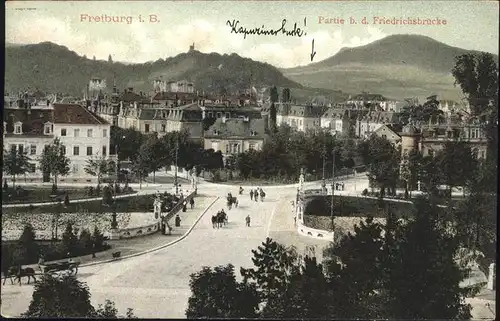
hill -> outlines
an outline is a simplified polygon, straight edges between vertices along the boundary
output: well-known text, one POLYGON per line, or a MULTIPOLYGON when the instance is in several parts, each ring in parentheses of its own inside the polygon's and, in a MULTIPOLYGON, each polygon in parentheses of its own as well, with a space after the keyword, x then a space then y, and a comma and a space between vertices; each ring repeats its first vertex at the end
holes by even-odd
POLYGON ((81 56, 65 47, 49 42, 30 45, 10 45, 5 48, 6 61, 5 82, 5 92, 15 92, 29 87, 52 92, 56 91, 80 96, 90 78, 95 77, 106 79, 109 87, 115 78, 118 88, 133 87, 137 91, 152 91, 152 80, 161 76, 163 80, 188 80, 194 82, 197 89, 213 91, 219 91, 223 88, 229 91, 249 88, 250 84, 257 87, 265 87, 274 85, 293 88, 303 91, 303 86, 287 78, 276 68, 268 64, 241 57, 236 54, 222 55, 215 53, 206 54, 196 51, 180 54, 174 57, 140 64, 132 64, 89 59, 81 56))
POLYGON ((425 36, 417 35, 392 35, 364 46, 349 48, 343 48, 335 55, 322 61, 301 67, 286 69, 282 70, 285 76, 300 83, 305 86, 310 86, 356 93, 363 91, 381 94, 390 97, 400 99, 407 97, 425 97, 432 93, 438 94, 440 98, 459 100, 461 96, 459 89, 454 87, 454 79, 451 74, 455 61, 455 57, 467 53, 480 53, 476 51, 472 51, 450 46, 425 36))

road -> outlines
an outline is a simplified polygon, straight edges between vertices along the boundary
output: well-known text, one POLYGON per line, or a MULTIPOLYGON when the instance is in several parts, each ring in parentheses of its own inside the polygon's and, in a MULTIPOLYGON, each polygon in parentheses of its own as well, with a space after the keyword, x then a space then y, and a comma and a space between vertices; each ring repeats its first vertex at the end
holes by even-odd
MULTIPOLYGON (((295 199, 297 185, 273 187, 265 187, 266 197, 264 202, 251 201, 248 195, 249 187, 245 191, 245 195, 239 196, 239 207, 227 211, 224 197, 230 191, 236 197, 238 187, 200 182, 198 191, 206 195, 222 197, 212 205, 187 237, 183 240, 169 247, 144 255, 105 264, 83 267, 79 270, 78 279, 87 283, 92 295, 91 301, 94 307, 108 299, 114 301, 120 314, 124 314, 128 308, 133 308, 135 315, 141 318, 185 318, 185 312, 190 294, 189 284, 190 274, 197 272, 204 266, 214 266, 232 263, 238 277, 240 267, 252 267, 251 251, 261 244, 269 236, 284 244, 297 246, 300 253, 307 247, 316 249, 316 255, 321 256, 321 248, 329 243, 322 240, 315 240, 300 236, 294 231, 293 214, 290 201, 295 199), (225 228, 213 229, 211 222, 211 215, 224 208, 228 214, 229 222, 225 228), (245 219, 247 215, 251 215, 251 227, 245 227, 245 219)), ((32 285, 13 286, 8 283, 1 288, 2 316, 17 316, 28 309, 33 289, 32 285)), ((345 179, 347 190, 365 184, 366 178, 355 178, 345 179)), ((308 188, 320 188, 320 183, 307 183, 308 188)))

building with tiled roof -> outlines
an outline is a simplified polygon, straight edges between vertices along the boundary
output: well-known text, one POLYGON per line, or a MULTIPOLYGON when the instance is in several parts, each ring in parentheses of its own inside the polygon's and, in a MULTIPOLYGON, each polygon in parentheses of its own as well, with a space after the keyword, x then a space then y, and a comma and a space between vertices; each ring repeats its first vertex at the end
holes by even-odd
POLYGON ((347 136, 353 136, 356 120, 359 114, 365 113, 367 112, 363 110, 353 109, 340 108, 336 106, 327 109, 321 117, 321 128, 325 128, 338 135, 347 136))
POLYGON ((266 136, 266 130, 267 124, 265 119, 228 119, 224 118, 217 119, 213 125, 204 133, 204 145, 205 149, 214 149, 214 151, 221 151, 224 156, 233 155, 251 150, 261 150, 266 136))
POLYGON ((99 116, 93 113, 82 105, 54 103, 44 107, 10 108, 4 108, 4 121, 3 144, 5 150, 17 149, 27 153, 30 158, 31 170, 27 175, 30 179, 43 178, 48 179, 47 175, 40 171, 38 159, 42 154, 44 147, 51 144, 55 138, 59 139, 64 147, 66 155, 70 160, 70 173, 66 178, 62 176, 61 181, 80 178, 93 180, 94 178, 85 173, 84 169, 88 159, 92 157, 102 157, 109 158, 110 130, 110 124, 99 116))
MULTIPOLYGON (((321 117, 324 113, 327 107, 323 106, 303 105, 288 103, 277 102, 275 104, 277 113, 276 118, 277 125, 286 124, 295 129, 301 131, 321 129, 321 117)), ((268 102, 263 105, 262 110, 264 111, 268 111, 271 104, 268 102)))
POLYGON ((399 113, 380 111, 369 111, 359 115, 356 121, 355 130, 355 135, 360 138, 364 138, 370 135, 383 125, 399 123, 399 113))
POLYGON ((384 124, 374 131, 373 134, 379 137, 387 139, 391 143, 396 146, 401 143, 401 136, 398 134, 402 131, 403 127, 399 124, 384 124))

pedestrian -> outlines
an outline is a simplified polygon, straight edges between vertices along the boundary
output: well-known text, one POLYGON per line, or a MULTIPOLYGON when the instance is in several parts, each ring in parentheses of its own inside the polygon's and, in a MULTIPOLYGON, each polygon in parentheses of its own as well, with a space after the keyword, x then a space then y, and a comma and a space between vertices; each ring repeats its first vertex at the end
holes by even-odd
POLYGON ((185 201, 184 200, 183 205, 182 211, 185 212, 186 212, 187 208, 187 202, 185 201))
POLYGON ((258 201, 258 197, 259 193, 258 190, 255 190, 254 193, 254 199, 256 203, 258 201))
POLYGON ((294 226, 296 226, 296 217, 294 217, 294 226))
POLYGON ((195 208, 194 207, 194 202, 195 204, 194 198, 191 198, 190 201, 191 209, 195 208))
POLYGON ((252 189, 250 192, 250 197, 252 201, 253 199, 254 193, 252 189))
POLYGON ((175 221, 175 225, 176 227, 180 227, 181 220, 179 216, 180 215, 176 215, 175 221))
POLYGON ((247 215, 246 220, 246 226, 249 227, 250 227, 250 217, 251 216, 247 215))

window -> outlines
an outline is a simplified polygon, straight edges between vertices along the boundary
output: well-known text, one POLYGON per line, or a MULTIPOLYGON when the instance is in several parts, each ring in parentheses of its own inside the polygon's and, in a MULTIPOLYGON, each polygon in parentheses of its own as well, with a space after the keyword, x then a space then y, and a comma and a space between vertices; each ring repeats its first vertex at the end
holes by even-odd
POLYGON ((107 129, 103 129, 103 137, 107 137, 107 129))
POLYGON ((225 116, 228 120, 230 117, 230 113, 226 112, 225 115, 225 116))
POLYGON ((149 124, 145 124, 145 131, 147 134, 150 130, 150 125, 149 124))
POLYGON ((253 143, 249 143, 249 150, 255 150, 255 145, 257 144, 253 143))
POLYGON ((219 149, 219 143, 217 142, 212 142, 211 145, 212 145, 212 149, 215 151, 218 151, 219 149))
POLYGON ((20 124, 16 124, 15 127, 15 134, 22 134, 22 125, 20 124))
POLYGON ((166 131, 166 125, 165 124, 161 124, 161 131, 164 132, 166 131))
POLYGON ((387 135, 383 134, 382 137, 382 138, 387 139, 387 135))
POLYGON ((19 144, 18 147, 19 153, 22 154, 24 153, 24 145, 19 144))
POLYGON ((52 133, 52 124, 48 123, 46 125, 45 123, 44 130, 44 134, 49 135, 52 133))
POLYGON ((37 172, 36 171, 36 165, 33 163, 28 163, 28 172, 33 173, 37 172))
POLYGON ((221 118, 221 113, 219 112, 217 112, 217 118, 221 118))
POLYGON ((80 133, 80 129, 74 129, 74 137, 79 137, 80 133))
POLYGON ((11 151, 14 152, 17 150, 17 145, 13 144, 9 147, 11 147, 11 151))
POLYGON ((93 130, 92 129, 88 129, 87 132, 87 137, 93 137, 93 130))
POLYGON ((87 148, 87 156, 92 156, 93 152, 92 154, 93 150, 92 152, 92 148, 93 147, 89 146, 87 148))
POLYGON ((36 155, 36 149, 37 151, 36 145, 32 144, 30 147, 30 155, 36 155))
POLYGON ((62 145, 61 145, 61 150, 63 155, 66 155, 66 146, 62 145))
POLYGON ((480 158, 483 159, 485 159, 485 152, 483 149, 480 154, 480 158))
POLYGON ((434 151, 431 149, 428 150, 428 155, 430 156, 434 156, 434 151))
POLYGON ((79 156, 79 146, 74 146, 73 149, 73 155, 75 156, 79 156))
POLYGON ((106 156, 107 154, 107 147, 106 146, 102 146, 102 156, 106 156))
POLYGON ((62 128, 61 131, 61 136, 67 136, 67 130, 64 128, 62 128))

